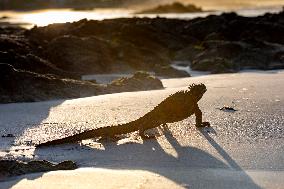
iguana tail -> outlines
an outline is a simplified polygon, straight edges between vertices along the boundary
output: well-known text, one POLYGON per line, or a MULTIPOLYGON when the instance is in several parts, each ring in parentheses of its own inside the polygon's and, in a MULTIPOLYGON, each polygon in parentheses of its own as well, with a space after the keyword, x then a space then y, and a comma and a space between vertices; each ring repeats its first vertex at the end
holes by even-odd
POLYGON ((70 143, 74 143, 82 140, 97 137, 95 136, 96 134, 96 129, 94 130, 90 130, 71 136, 59 139, 50 141, 36 145, 36 148, 40 147, 49 146, 57 145, 62 144, 70 143))
POLYGON ((138 130, 139 126, 138 121, 139 123, 139 119, 128 123, 127 123, 115 126, 113 126, 103 127, 91 130, 85 131, 81 133, 71 136, 55 140, 50 141, 36 145, 37 148, 40 147, 57 145, 70 143, 74 143, 79 141, 97 137, 112 137, 116 135, 124 134, 133 132, 138 130))

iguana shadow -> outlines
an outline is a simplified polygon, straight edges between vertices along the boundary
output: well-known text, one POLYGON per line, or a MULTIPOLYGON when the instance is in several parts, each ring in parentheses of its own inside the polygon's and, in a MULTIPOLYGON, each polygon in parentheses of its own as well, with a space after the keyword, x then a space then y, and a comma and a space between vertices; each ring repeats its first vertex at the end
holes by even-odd
MULTIPOLYGON (((238 171, 240 176, 233 184, 232 181, 220 179, 223 183, 218 183, 210 182, 210 179, 203 178, 199 178, 201 175, 194 175, 190 174, 189 176, 179 176, 168 169, 158 169, 154 167, 146 169, 146 170, 157 173, 173 181, 182 185, 186 188, 228 188, 239 188, 239 182, 242 182, 244 187, 246 188, 261 189, 245 172, 221 146, 210 136, 208 130, 204 130, 202 127, 198 129, 200 133, 210 144, 219 154, 225 162, 220 160, 203 150, 193 147, 183 147, 172 134, 165 124, 165 127, 163 127, 164 135, 167 139, 167 140, 175 150, 177 154, 176 157, 166 154, 163 148, 159 144, 156 140, 151 143, 152 147, 161 154, 163 154, 162 160, 166 162, 172 162, 172 169, 173 170, 181 169, 184 167, 195 170, 200 171, 214 170, 215 169, 231 171, 232 170, 238 171)), ((209 171, 204 176, 204 177, 208 176, 209 177, 214 175, 215 178, 219 176, 217 174, 209 171)), ((210 133, 216 133, 216 131, 210 126, 210 133)), ((163 165, 162 163, 158 164, 160 166, 171 166, 170 164, 163 165)))
MULTIPOLYGON (((160 175, 187 188, 218 188, 222 187, 227 188, 238 188, 240 181, 245 188, 261 189, 257 184, 254 183, 254 182, 219 144, 211 137, 207 131, 202 128, 198 129, 200 133, 220 155, 224 161, 218 159, 204 150, 193 147, 186 146, 182 146, 172 134, 165 124, 162 128, 163 134, 170 145, 175 151, 176 155, 174 156, 166 152, 165 150, 157 140, 146 140, 141 144, 126 144, 117 146, 109 145, 111 146, 106 145, 104 151, 99 152, 100 156, 96 161, 97 162, 96 167, 116 169, 139 170, 149 171, 160 175), (210 170, 238 171, 239 178, 234 180, 228 180, 221 178, 223 175, 210 170), (193 175, 188 173, 188 170, 204 172, 204 177, 220 177, 219 179, 222 183, 211 182, 212 180, 205 178, 200 178, 200 174, 193 175), (175 174, 176 170, 181 171, 185 174, 181 177, 180 174, 175 174), (110 167, 108 160, 112 162, 110 167)), ((210 128, 210 132, 215 132, 214 128, 210 128)), ((95 150, 93 155, 98 156, 98 154, 95 150)))
MULTIPOLYGON (((253 181, 219 144, 205 131, 201 129, 199 131, 215 149, 220 154, 224 161, 217 158, 203 150, 194 147, 182 146, 167 128, 168 127, 163 127, 164 135, 172 149, 174 149, 176 153, 174 156, 166 152, 164 148, 160 145, 158 140, 153 139, 143 141, 143 143, 127 143, 123 144, 109 143, 102 144, 103 149, 100 149, 89 146, 75 145, 65 145, 51 148, 58 148, 53 150, 49 148, 36 150, 35 153, 41 159, 45 159, 49 155, 45 153, 53 153, 54 157, 53 161, 62 161, 61 156, 78 162, 80 167, 87 167, 106 168, 112 170, 140 170, 152 172, 164 177, 186 188, 212 188, 220 188, 220 186, 226 188, 233 188, 238 186, 239 182, 247 188, 260 189, 260 187, 256 184, 253 181), (222 170, 229 171, 233 169, 241 173, 238 179, 235 179, 233 182, 225 179, 219 174, 211 170, 222 170), (219 179, 221 183, 211 182, 210 179, 200 177, 204 172, 204 177, 213 177, 219 179), (80 157, 76 156, 76 151, 80 151, 80 157), (87 158, 92 160, 87 162, 81 161, 87 158), (184 175, 176 174, 176 170, 180 173, 184 173, 184 175), (192 171, 196 171, 200 174, 192 174, 192 171), (64 157, 59 153, 65 153, 64 157)), ((42 175, 37 173, 38 176, 31 174, 33 175, 26 175, 18 179, 11 182, 11 186, 17 183, 23 178, 31 180, 36 179, 42 175)))

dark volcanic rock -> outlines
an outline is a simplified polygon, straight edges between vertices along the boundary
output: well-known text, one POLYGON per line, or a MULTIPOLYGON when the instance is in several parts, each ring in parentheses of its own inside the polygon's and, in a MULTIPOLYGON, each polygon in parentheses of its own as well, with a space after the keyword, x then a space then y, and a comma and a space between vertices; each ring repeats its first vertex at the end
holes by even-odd
MULTIPOLYGON (((229 69, 221 69, 222 71, 237 71, 244 68, 269 69, 282 67, 281 60, 272 63, 270 60, 278 60, 276 55, 283 47, 284 12, 277 14, 267 14, 263 16, 247 18, 239 16, 235 13, 228 13, 189 20, 180 20, 160 18, 151 19, 147 18, 129 18, 98 21, 89 21, 85 19, 75 23, 57 24, 50 25, 46 27, 35 28, 26 32, 26 36, 35 44, 40 43, 47 51, 43 53, 50 62, 61 69, 71 71, 76 70, 86 74, 86 72, 105 73, 111 73, 115 71, 121 71, 142 70, 153 71, 160 75, 165 74, 164 76, 178 76, 181 74, 169 74, 169 70, 163 70, 174 60, 183 60, 194 61, 196 65, 204 60, 211 60, 217 57, 227 60, 233 64, 229 69), (279 45, 275 50, 268 49, 264 46, 272 46, 276 47, 275 44, 279 45), (258 56, 254 54, 259 52, 262 54, 258 56), (265 60, 258 63, 260 59, 265 60)), ((218 69, 213 66, 205 69, 214 72, 218 69)), ((227 63, 224 67, 228 67, 227 63)), ((192 68, 198 68, 198 66, 192 68)))
POLYGON ((185 77, 189 75, 184 72, 175 70, 169 66, 174 61, 184 61, 191 62, 191 69, 209 71, 213 73, 235 72, 245 68, 260 69, 275 69, 284 68, 284 11, 277 14, 267 14, 257 17, 245 17, 239 16, 235 13, 229 13, 188 20, 157 18, 126 18, 97 21, 85 19, 74 23, 54 24, 44 27, 35 27, 29 30, 7 27, 0 27, 0 63, 1 70, 0 102, 34 101, 58 98, 70 98, 130 90, 138 90, 134 83, 141 85, 141 90, 145 89, 143 82, 147 84, 148 80, 130 80, 124 79, 112 85, 101 85, 91 82, 74 80, 85 74, 112 73, 130 73, 134 71, 143 70, 154 72, 159 76, 166 77, 185 77))
POLYGON ((170 13, 187 13, 198 12, 202 12, 202 10, 201 8, 191 4, 185 5, 179 2, 173 2, 175 3, 164 5, 160 5, 151 9, 143 10, 137 13, 140 14, 153 14, 170 13))
POLYGON ((43 172, 59 170, 73 170, 77 168, 77 164, 72 161, 64 161, 60 163, 56 164, 49 162, 45 160, 40 160, 27 162, 23 162, 16 160, 1 160, 0 163, 0 175, 7 176, 16 176, 26 174, 39 172, 43 172))
POLYGON ((175 69, 169 65, 165 66, 156 65, 155 69, 154 69, 157 76, 160 76, 168 78, 175 78, 190 77, 190 73, 189 75, 186 71, 183 71, 175 69))
POLYGON ((185 25, 185 32, 189 35, 193 36, 199 40, 202 41, 209 35, 210 35, 213 33, 218 33, 223 29, 224 25, 226 22, 225 18, 221 16, 215 16, 211 15, 203 19, 202 18, 198 18, 193 20, 185 25))
POLYGON ((245 50, 246 44, 241 43, 239 42, 235 42, 221 41, 215 40, 217 41, 206 41, 203 45, 203 51, 199 53, 194 57, 192 61, 191 68, 195 70, 206 71, 211 71, 211 73, 222 73, 238 71, 240 68, 237 63, 234 62, 235 58, 239 56, 241 54, 245 52, 245 50))
POLYGON ((127 77, 118 79, 113 81, 108 85, 108 89, 115 92, 132 91, 146 90, 155 89, 163 89, 163 85, 161 81, 155 77, 146 72, 138 71, 140 72, 136 72, 132 77, 128 78, 127 77))
POLYGON ((9 35, 5 34, 0 36, 0 63, 4 63, 12 65, 14 68, 29 71, 35 72, 43 74, 55 74, 63 77, 74 78, 78 78, 78 75, 74 73, 61 70, 47 60, 37 55, 37 50, 34 50, 29 41, 22 36, 22 34, 14 35, 9 35))
POLYGON ((47 59, 54 63, 58 68, 63 69, 67 71, 75 71, 79 73, 86 74, 109 72, 110 66, 107 65, 113 64, 114 52, 111 51, 110 44, 104 41, 94 37, 81 38, 74 36, 68 36, 67 35, 60 37, 56 38, 49 43, 48 44, 45 52, 47 59))
POLYGON ((203 52, 205 48, 201 45, 198 45, 192 44, 180 50, 175 53, 174 59, 180 61, 186 61, 190 60, 192 61, 195 57, 196 55, 201 53, 203 52))
POLYGON ((1 72, 0 79, 1 84, 0 87, 0 103, 17 102, 29 102, 45 100, 64 98, 76 98, 86 96, 96 95, 99 89, 99 85, 96 85, 90 82, 81 81, 69 79, 62 79, 53 75, 45 75, 19 70, 14 69, 11 65, 5 64, 0 64, 0 68, 1 72))
MULTIPOLYGON (((12 92, 16 91, 18 86, 13 83, 10 82, 10 80, 13 80, 16 74, 15 75, 16 71, 11 65, 5 64, 0 63, 0 85, 1 83, 0 92, 1 96, 2 94, 2 99, 6 97, 7 98, 9 98, 9 94, 14 93, 12 92)), ((2 101, 1 99, 0 102, 2 101)), ((5 101, 4 99, 3 102, 5 101)))
POLYGON ((5 64, 0 64, 0 103, 23 102, 30 102, 47 100, 56 99, 75 98, 84 97, 117 92, 130 91, 147 90, 154 89, 163 88, 161 81, 153 77, 146 74, 136 73, 133 77, 129 78, 125 78, 113 83, 109 85, 97 84, 93 82, 86 81, 82 81, 70 79, 63 79, 53 75, 45 75, 19 70, 14 69, 11 65, 5 64))
POLYGON ((233 72, 237 69, 235 69, 235 65, 229 60, 224 58, 218 57, 214 57, 216 58, 204 59, 203 59, 199 61, 194 61, 191 66, 192 66, 193 69, 201 71, 211 71, 211 73, 228 73, 233 72))
POLYGON ((192 58, 192 69, 200 70, 205 71, 210 71, 213 73, 236 72, 242 69, 251 68, 264 70, 269 69, 272 67, 277 68, 277 65, 283 68, 284 65, 280 58, 276 58, 279 53, 281 54, 283 48, 281 45, 255 40, 247 40, 239 42, 229 41, 223 41, 215 40, 213 41, 207 41, 203 43, 204 50, 192 58), (222 68, 219 66, 223 65, 222 68))
POLYGON ((76 70, 81 72, 81 74, 100 73, 109 73, 122 71, 141 70, 141 69, 151 71, 151 68, 156 64, 169 64, 170 60, 168 55, 168 49, 164 47, 165 44, 161 44, 158 40, 158 36, 152 29, 147 26, 146 28, 139 26, 139 23, 126 22, 117 20, 104 21, 102 22, 81 20, 80 24, 76 23, 66 26, 71 30, 62 29, 58 28, 58 32, 54 32, 54 28, 53 25, 41 28, 37 28, 33 29, 27 33, 27 36, 33 38, 38 37, 44 45, 44 49, 48 49, 44 53, 46 58, 59 68, 66 70, 76 70))

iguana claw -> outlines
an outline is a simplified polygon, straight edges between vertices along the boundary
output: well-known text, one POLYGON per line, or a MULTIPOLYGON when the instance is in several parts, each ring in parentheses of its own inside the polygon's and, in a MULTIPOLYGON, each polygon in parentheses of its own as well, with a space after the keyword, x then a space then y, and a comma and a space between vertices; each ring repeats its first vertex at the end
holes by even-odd
POLYGON ((202 127, 210 127, 210 123, 208 122, 203 122, 200 124, 196 124, 195 126, 199 128, 202 127))
POLYGON ((143 135, 141 136, 142 140, 153 139, 155 138, 155 135, 143 135))

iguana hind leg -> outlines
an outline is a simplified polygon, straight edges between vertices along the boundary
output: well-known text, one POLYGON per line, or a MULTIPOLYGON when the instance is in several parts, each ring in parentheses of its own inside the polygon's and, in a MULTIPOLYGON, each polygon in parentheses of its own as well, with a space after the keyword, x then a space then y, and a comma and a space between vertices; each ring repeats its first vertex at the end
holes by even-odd
POLYGON ((149 136, 151 135, 145 135, 145 130, 143 129, 139 129, 139 133, 140 137, 144 140, 148 139, 152 139, 155 138, 155 135, 149 136))
POLYGON ((145 129, 142 127, 139 128, 139 133, 140 137, 144 140, 148 139, 152 139, 155 138, 155 135, 145 135, 145 131, 149 129, 145 129))
POLYGON ((210 125, 210 123, 208 122, 202 122, 202 112, 198 106, 198 104, 196 104, 196 106, 194 108, 194 113, 196 117, 196 122, 195 126, 198 127, 209 127, 210 125))
POLYGON ((104 136, 97 140, 99 142, 116 142, 122 139, 123 138, 118 135, 113 135, 111 136, 104 136))

